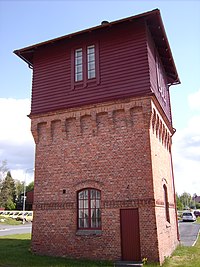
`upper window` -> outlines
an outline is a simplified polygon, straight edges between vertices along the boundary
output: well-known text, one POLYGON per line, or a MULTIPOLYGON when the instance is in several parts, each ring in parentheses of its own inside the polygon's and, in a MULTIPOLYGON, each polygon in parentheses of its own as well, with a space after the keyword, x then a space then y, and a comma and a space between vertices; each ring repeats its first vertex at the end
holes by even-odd
POLYGON ((86 46, 84 45, 81 47, 76 48, 78 49, 72 50, 72 77, 71 75, 72 88, 79 87, 81 86, 86 87, 87 85, 90 81, 95 81, 97 85, 98 84, 100 83, 99 72, 99 60, 98 53, 99 49, 98 48, 98 43, 97 43, 86 46))
POLYGON ((83 52, 81 47, 80 49, 76 49, 75 52, 75 79, 76 83, 78 81, 82 81, 83 79, 83 52))
POLYGON ((78 192, 78 229, 100 229, 101 227, 101 213, 100 206, 101 194, 99 190, 93 189, 85 189, 83 190, 78 192))
POLYGON ((93 45, 89 46, 87 48, 87 78, 90 79, 95 78, 96 74, 95 67, 95 46, 93 45))
POLYGON ((164 102, 166 102, 166 97, 168 85, 167 84, 166 78, 164 73, 165 73, 164 69, 159 58, 158 57, 157 55, 156 59, 157 73, 157 77, 158 89, 161 96, 164 102))

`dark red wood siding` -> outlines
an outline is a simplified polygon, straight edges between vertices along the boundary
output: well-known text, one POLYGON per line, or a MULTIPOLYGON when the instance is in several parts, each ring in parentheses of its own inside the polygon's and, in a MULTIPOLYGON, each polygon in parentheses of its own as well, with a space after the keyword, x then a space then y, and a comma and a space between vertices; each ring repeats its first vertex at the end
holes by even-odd
MULTIPOLYGON (((166 89, 165 95, 166 97, 164 102, 164 100, 160 91, 159 92, 158 83, 158 72, 156 62, 156 57, 159 58, 159 55, 156 48, 153 40, 149 31, 147 29, 147 33, 148 43, 147 41, 148 47, 148 56, 149 62, 150 80, 151 90, 155 95, 159 102, 162 108, 170 121, 171 121, 171 113, 170 102, 169 87, 167 91, 166 89)), ((167 80, 166 76, 164 76, 164 79, 167 80)), ((165 75, 164 71, 163 74, 164 75, 165 75)))
POLYGON ((32 102, 31 114, 35 114, 88 104, 101 102, 128 97, 146 95, 154 93, 170 122, 171 120, 169 90, 166 91, 166 102, 162 98, 158 88, 158 81, 156 65, 156 57, 158 54, 152 37, 148 29, 143 21, 128 22, 94 32, 81 34, 73 38, 64 40, 43 46, 35 50, 34 54, 33 75, 32 102), (98 82, 91 82, 83 84, 77 87, 73 83, 73 54, 74 48, 85 47, 94 43, 98 49, 98 82))
POLYGON ((101 31, 84 34, 69 40, 39 48, 34 53, 33 85, 32 94, 32 105, 31 114, 35 114, 49 111, 78 106, 132 96, 150 94, 150 83, 148 61, 146 31, 144 23, 134 22, 126 22, 126 23, 105 29, 101 31), (73 47, 88 45, 92 43, 98 43, 99 57, 99 84, 94 83, 90 83, 85 87, 81 87, 73 89, 71 83, 71 57, 73 47))

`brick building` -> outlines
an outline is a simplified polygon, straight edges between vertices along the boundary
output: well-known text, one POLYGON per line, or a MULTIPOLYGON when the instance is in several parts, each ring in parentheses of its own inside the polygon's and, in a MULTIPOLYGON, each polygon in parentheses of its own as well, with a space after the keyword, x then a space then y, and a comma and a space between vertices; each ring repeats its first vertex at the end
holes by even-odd
POLYGON ((101 25, 15 51, 33 70, 32 101, 30 117, 32 125, 31 129, 36 145, 34 199, 34 217, 32 237, 32 248, 35 253, 40 254, 82 258, 133 261, 139 261, 144 257, 151 261, 163 262, 165 257, 170 255, 178 244, 178 236, 171 151, 172 137, 174 130, 172 123, 169 90, 170 86, 179 83, 178 76, 160 14, 158 9, 152 11, 109 23, 104 21, 101 25))

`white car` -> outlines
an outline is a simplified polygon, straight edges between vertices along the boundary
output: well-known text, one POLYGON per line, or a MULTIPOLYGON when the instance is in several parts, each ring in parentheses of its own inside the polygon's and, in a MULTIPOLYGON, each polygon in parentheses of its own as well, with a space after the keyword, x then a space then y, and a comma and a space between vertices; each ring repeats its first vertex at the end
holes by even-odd
POLYGON ((189 211, 185 211, 185 213, 184 211, 182 215, 182 219, 183 223, 185 221, 194 221, 192 222, 196 221, 196 217, 193 212, 189 211))

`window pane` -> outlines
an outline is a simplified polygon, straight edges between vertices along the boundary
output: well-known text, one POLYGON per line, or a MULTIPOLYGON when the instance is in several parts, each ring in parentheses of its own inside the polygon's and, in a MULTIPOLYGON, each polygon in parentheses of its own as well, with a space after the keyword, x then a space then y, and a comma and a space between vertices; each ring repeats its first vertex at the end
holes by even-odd
POLYGON ((100 208, 100 201, 98 200, 96 200, 96 208, 100 208))
POLYGON ((91 227, 94 228, 96 227, 96 222, 95 209, 92 209, 91 212, 91 227))
POLYGON ((100 209, 98 209, 100 208, 96 209, 96 217, 99 218, 101 217, 100 209))
POLYGON ((93 44, 92 46, 88 46, 87 51, 87 62, 88 74, 87 72, 88 79, 90 79, 95 78, 96 74, 95 73, 95 47, 93 44))
POLYGON ((83 201, 81 200, 79 200, 79 209, 82 209, 83 207, 83 201))
POLYGON ((100 191, 93 189, 87 189, 80 192, 79 191, 78 198, 79 196, 78 205, 78 227, 81 228, 91 229, 95 228, 100 228, 101 226, 101 220, 100 201, 100 191))
POLYGON ((101 227, 101 218, 100 217, 96 219, 97 225, 96 227, 101 227))
POLYGON ((96 198, 99 199, 100 199, 100 191, 97 191, 96 189, 96 198))
POLYGON ((92 71, 88 71, 88 79, 96 78, 95 77, 95 70, 90 70, 92 71))
POLYGON ((87 47, 88 55, 90 53, 94 53, 95 47, 96 46, 92 45, 87 47))
POLYGON ((88 62, 95 61, 95 54, 93 52, 92 54, 88 54, 88 62))
POLYGON ((88 208, 88 200, 84 200, 84 208, 88 208))
POLYGON ((100 214, 98 210, 92 209, 91 214, 91 228, 97 228, 101 226, 101 221, 100 214))
POLYGON ((88 210, 85 210, 84 213, 84 228, 88 228, 89 226, 89 221, 88 210))
POLYGON ((84 191, 84 199, 88 199, 88 190, 84 190, 83 193, 84 191))
POLYGON ((82 73, 82 65, 77 65, 76 68, 76 73, 82 73))
POLYGON ((82 48, 78 49, 76 49, 75 52, 75 57, 81 57, 82 55, 82 48))
POLYGON ((81 218, 80 217, 78 227, 80 228, 84 228, 84 220, 85 219, 81 218))
POLYGON ((84 218, 84 213, 82 209, 80 210, 79 211, 79 218, 84 218))
POLYGON ((83 80, 83 70, 82 55, 82 48, 78 49, 76 49, 75 52, 75 81, 79 81, 83 80))
POLYGON ((79 210, 79 225, 78 223, 79 228, 83 228, 84 226, 84 214, 83 210, 79 210))
POLYGON ((83 199, 84 197, 84 192, 82 191, 80 192, 79 193, 79 199, 83 199))
POLYGON ((78 73, 77 75, 76 73, 75 80, 77 81, 81 81, 83 78, 82 73, 78 73))
POLYGON ((96 190, 91 190, 90 193, 91 191, 90 196, 91 199, 96 199, 96 190))
POLYGON ((75 64, 77 65, 82 64, 82 57, 77 57, 75 60, 75 64))
POLYGON ((95 200, 91 200, 91 208, 95 208, 96 207, 95 203, 96 201, 95 200))
POLYGON ((88 71, 93 70, 95 70, 95 63, 93 62, 89 62, 88 65, 88 71))

